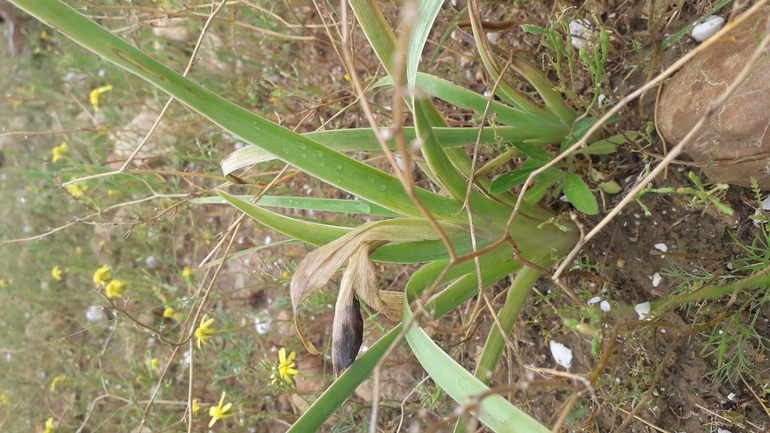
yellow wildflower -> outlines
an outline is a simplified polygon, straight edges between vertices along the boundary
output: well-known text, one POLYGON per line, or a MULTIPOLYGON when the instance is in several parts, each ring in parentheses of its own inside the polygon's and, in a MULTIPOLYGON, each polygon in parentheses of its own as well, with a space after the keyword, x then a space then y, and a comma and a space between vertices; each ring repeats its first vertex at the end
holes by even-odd
POLYGON ((95 272, 93 276, 93 280, 96 285, 99 286, 108 282, 112 278, 110 270, 110 266, 104 265, 95 272))
POLYGON ((83 251, 82 248, 83 247, 78 246, 75 248, 75 252, 77 255, 81 255, 83 251))
POLYGON ((48 41, 50 38, 46 31, 44 30, 43 30, 40 35, 40 39, 43 41, 48 41))
POLYGON ((55 391, 57 384, 61 383, 69 379, 66 375, 61 375, 59 376, 54 377, 50 385, 50 390, 51 392, 55 391))
POLYGON ((53 156, 52 157, 52 162, 55 163, 64 158, 64 156, 68 151, 68 146, 66 142, 64 142, 60 144, 60 145, 53 148, 52 151, 53 156))
POLYGON ((7 405, 9 400, 8 401, 8 397, 6 393, 2 393, 4 394, 0 394, 0 403, 7 405))
POLYGON ((53 433, 55 430, 53 426, 53 418, 49 418, 46 422, 45 424, 45 428, 44 433, 53 433))
POLYGON ((182 316, 182 314, 178 312, 176 312, 174 308, 170 307, 168 307, 164 310, 163 317, 165 318, 169 318, 177 321, 181 320, 182 316))
POLYGON ((209 327, 213 324, 214 320, 213 318, 209 319, 207 314, 202 318, 201 323, 195 332, 195 336, 197 340, 197 344, 199 349, 201 348, 201 343, 206 344, 208 339, 217 332, 209 327))
POLYGON ((275 375, 275 373, 271 375, 272 380, 271 384, 275 384, 275 382, 279 380, 279 378, 288 382, 292 380, 291 378, 299 372, 294 368, 295 366, 294 359, 296 354, 293 350, 287 358, 286 356, 286 348, 280 348, 279 355, 278 376, 275 375))
POLYGON ((112 280, 106 285, 105 289, 106 297, 111 298, 120 297, 123 291, 128 284, 128 283, 118 280, 112 280))
POLYGON ((90 101, 95 111, 99 111, 99 98, 104 92, 112 90, 112 85, 107 85, 94 89, 90 94, 90 101))
POLYGON ((200 405, 196 404, 202 399, 198 398, 194 398, 192 403, 193 403, 192 407, 192 411, 193 413, 197 412, 200 408, 200 405))
MULTIPOLYGON (((73 197, 78 198, 82 197, 87 189, 88 189, 86 184, 81 182, 70 184, 64 187, 73 197)), ((77 180, 74 176, 71 180, 77 180)))
POLYGON ((54 266, 52 269, 51 274, 53 279, 57 281, 61 281, 62 280, 63 270, 58 266, 54 266))
POLYGON ((160 363, 158 359, 156 358, 152 358, 150 362, 150 366, 151 370, 156 370, 160 368, 160 363))
POLYGON ((209 413, 212 418, 209 424, 209 428, 215 424, 217 420, 223 419, 233 415, 226 413, 231 407, 233 403, 229 403, 223 406, 224 401, 226 393, 223 391, 220 401, 218 405, 210 408, 209 413))
POLYGON ((186 279, 192 279, 194 272, 189 266, 185 266, 185 267, 183 270, 183 277, 186 279))
POLYGON ((9 285, 8 281, 4 279, 0 279, 0 287, 5 287, 9 285))
POLYGON ((108 196, 119 196, 122 194, 120 190, 112 189, 108 189, 108 196))

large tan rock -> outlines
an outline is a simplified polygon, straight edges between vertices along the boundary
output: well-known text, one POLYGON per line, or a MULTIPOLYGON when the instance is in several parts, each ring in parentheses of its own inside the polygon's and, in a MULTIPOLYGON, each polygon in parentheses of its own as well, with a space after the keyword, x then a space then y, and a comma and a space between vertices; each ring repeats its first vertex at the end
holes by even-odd
MULTIPOLYGON (((770 106, 770 56, 766 56, 729 98, 723 107, 719 107, 693 143, 684 150, 703 168, 705 174, 713 181, 750 187, 750 177, 756 177, 763 189, 770 189, 770 106)), ((679 143, 706 112, 711 102, 719 97, 742 70, 764 34, 769 8, 746 22, 707 50, 697 56, 680 70, 665 87, 659 106, 658 125, 665 138, 674 143, 679 143)))

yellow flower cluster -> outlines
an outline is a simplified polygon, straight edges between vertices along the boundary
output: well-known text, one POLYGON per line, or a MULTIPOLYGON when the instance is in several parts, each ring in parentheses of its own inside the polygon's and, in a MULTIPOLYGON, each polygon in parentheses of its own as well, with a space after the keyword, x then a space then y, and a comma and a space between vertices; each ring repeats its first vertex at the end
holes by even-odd
POLYGON ((106 264, 95 271, 93 277, 93 281, 98 287, 105 286, 105 293, 108 298, 112 298, 121 297, 123 292, 128 285, 128 283, 120 280, 112 280, 111 268, 106 264))
POLYGON ((166 318, 172 319, 178 321, 182 318, 182 314, 178 312, 172 307, 168 307, 166 308, 165 308, 163 313, 163 317, 166 318))
POLYGON ((63 159, 65 154, 68 153, 68 146, 66 142, 64 142, 60 144, 62 145, 57 146, 52 149, 52 162, 55 163, 62 159, 63 159))
MULTIPOLYGON (((64 187, 73 197, 78 198, 82 197, 87 189, 88 189, 86 184, 82 182, 70 184, 64 187)), ((75 176, 70 179, 72 181, 77 179, 75 176)))

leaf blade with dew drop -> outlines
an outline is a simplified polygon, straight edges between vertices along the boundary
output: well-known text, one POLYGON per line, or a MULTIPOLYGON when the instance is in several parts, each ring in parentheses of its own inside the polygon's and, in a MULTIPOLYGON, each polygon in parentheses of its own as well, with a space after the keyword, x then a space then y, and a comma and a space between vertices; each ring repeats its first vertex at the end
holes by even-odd
MULTIPOLYGON (((299 220, 261 208, 218 189, 218 194, 229 203, 260 223, 278 232, 310 244, 318 246, 325 245, 352 231, 352 228, 299 220)), ((380 247, 372 256, 373 260, 381 262, 396 263, 421 263, 445 258, 448 254, 442 240, 420 240, 415 242, 396 243, 380 247)), ((464 254, 472 251, 472 245, 468 234, 454 231, 455 235, 450 237, 450 241, 458 254, 464 254)), ((488 245, 488 241, 482 239, 480 246, 488 245)))
MULTIPOLYGON (((274 207, 320 211, 357 214, 396 217, 400 215, 375 204, 357 200, 334 199, 305 197, 263 196, 256 204, 257 206, 274 207)), ((215 204, 230 203, 222 198, 212 197, 204 197, 191 200, 191 203, 198 204, 215 204)), ((234 197, 242 201, 247 202, 253 197, 250 195, 238 195, 234 197)))

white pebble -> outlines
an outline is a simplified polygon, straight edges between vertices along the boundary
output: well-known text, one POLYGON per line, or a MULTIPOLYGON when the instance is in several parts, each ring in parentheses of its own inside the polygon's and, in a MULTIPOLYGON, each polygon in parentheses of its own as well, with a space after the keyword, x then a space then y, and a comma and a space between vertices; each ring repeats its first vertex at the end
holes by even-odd
POLYGON ((724 25, 725 21, 724 17, 716 16, 712 16, 702 23, 695 26, 692 31, 692 38, 699 42, 702 42, 708 39, 718 32, 724 25))
POLYGON ((86 318, 88 322, 103 322, 107 320, 107 316, 105 312, 103 307, 95 305, 91 305, 88 309, 86 313, 86 318))
POLYGON ((634 308, 638 315, 640 320, 645 320, 646 318, 649 314, 651 310, 651 306, 649 302, 644 302, 646 303, 637 304, 634 308))
POLYGON ((728 400, 732 401, 734 400, 736 396, 734 392, 733 394, 732 391, 727 397, 728 400))
POLYGON ((662 280, 662 278, 659 273, 655 273, 653 274, 652 283, 653 287, 657 288, 660 284, 662 280))
POLYGON ((668 249, 666 244, 664 243, 658 243, 654 245, 654 249, 655 248, 663 252, 667 252, 668 249))
POLYGON ((592 298, 586 303, 589 305, 593 305, 597 303, 599 303, 600 309, 605 312, 609 312, 611 308, 609 302, 605 300, 600 297, 597 296, 592 298))
POLYGON ((569 369, 571 365, 572 356, 572 352, 569 348, 562 344, 553 340, 550 340, 549 344, 552 355, 555 361, 564 368, 569 369))
POLYGON ((494 43, 496 43, 499 39, 501 35, 500 33, 494 32, 489 32, 491 33, 487 33, 486 36, 489 42, 494 43))

